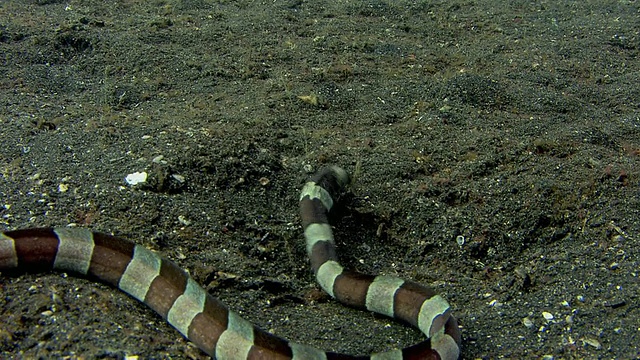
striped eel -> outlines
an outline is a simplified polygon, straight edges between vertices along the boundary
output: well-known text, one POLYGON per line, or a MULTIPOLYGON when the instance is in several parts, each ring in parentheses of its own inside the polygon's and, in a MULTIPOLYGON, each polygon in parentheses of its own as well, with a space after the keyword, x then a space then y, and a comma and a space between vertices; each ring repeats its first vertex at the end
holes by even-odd
POLYGON ((418 284, 390 276, 371 276, 345 270, 337 261, 333 235, 327 217, 335 199, 349 181, 349 175, 343 170, 335 166, 324 169, 312 177, 303 188, 300 199, 300 209, 311 266, 321 287, 334 298, 349 306, 360 307, 401 320, 417 327, 427 336, 427 340, 406 348, 360 357, 323 351, 316 348, 288 341, 258 328, 232 311, 201 287, 181 268, 144 247, 129 241, 79 228, 34 228, 0 233, 0 271, 16 272, 53 270, 72 273, 112 285, 147 305, 207 354, 219 360, 278 360, 293 359, 297 360, 366 359, 386 360, 401 359, 458 359, 460 351, 460 335, 456 320, 450 313, 450 305, 430 289, 418 284))

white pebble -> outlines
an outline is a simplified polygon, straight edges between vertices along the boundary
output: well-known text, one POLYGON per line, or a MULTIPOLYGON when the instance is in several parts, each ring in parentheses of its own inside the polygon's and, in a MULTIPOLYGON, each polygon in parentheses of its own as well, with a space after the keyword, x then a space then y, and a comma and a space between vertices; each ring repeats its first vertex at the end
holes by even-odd
POLYGON ((148 176, 146 172, 137 172, 129 174, 128 174, 125 179, 128 184, 131 185, 135 185, 137 184, 146 182, 148 176))
POLYGON ((533 321, 528 317, 526 317, 522 319, 523 324, 528 328, 532 328, 534 325, 533 321))
POLYGON ((548 321, 550 321, 554 319, 554 318, 553 314, 552 314, 548 312, 542 312, 542 316, 548 321))

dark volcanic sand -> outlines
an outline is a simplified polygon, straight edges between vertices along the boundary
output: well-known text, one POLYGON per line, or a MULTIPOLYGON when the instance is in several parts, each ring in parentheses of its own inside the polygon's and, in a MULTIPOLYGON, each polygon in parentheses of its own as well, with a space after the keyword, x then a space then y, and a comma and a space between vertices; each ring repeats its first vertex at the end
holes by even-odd
MULTIPOLYGON (((345 307, 320 294, 307 265, 297 211, 298 192, 308 174, 329 163, 359 172, 335 228, 343 263, 364 272, 392 274, 434 286, 450 301, 462 326, 464 358, 628 359, 640 356, 639 261, 640 242, 640 2, 628 0, 532 1, 277 1, 133 0, 111 1, 7 0, 0 2, 0 102, 1 230, 74 224, 132 239, 175 260, 213 293, 252 322, 279 335, 328 350, 359 354, 406 346, 422 339, 418 332, 388 319, 345 307), (123 179, 138 170, 150 174, 146 185, 131 187, 123 179)), ((202 358, 206 356, 142 304, 108 287, 56 273, 1 277, 0 352, 1 358, 121 358, 127 354, 148 358, 202 358)))

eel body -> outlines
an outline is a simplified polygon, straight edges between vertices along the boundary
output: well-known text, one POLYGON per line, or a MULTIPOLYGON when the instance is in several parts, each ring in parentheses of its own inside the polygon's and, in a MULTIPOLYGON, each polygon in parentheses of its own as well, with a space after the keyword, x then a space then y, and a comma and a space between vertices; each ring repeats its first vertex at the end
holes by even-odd
POLYGON ((365 356, 355 356, 322 351, 316 348, 282 339, 259 328, 239 316, 202 288, 183 270, 170 261, 145 248, 130 241, 80 228, 34 228, 0 233, 0 271, 56 271, 72 273, 112 285, 147 305, 207 354, 218 360, 287 360, 375 359, 379 360, 438 359, 454 360, 459 358, 461 340, 458 326, 447 302, 428 287, 392 276, 372 276, 344 269, 339 263, 328 214, 340 193, 349 181, 348 174, 339 167, 333 166, 320 171, 305 184, 300 197, 300 211, 310 263, 319 285, 331 296, 346 305, 365 309, 391 317, 415 326, 426 336, 426 340, 409 347, 365 356))

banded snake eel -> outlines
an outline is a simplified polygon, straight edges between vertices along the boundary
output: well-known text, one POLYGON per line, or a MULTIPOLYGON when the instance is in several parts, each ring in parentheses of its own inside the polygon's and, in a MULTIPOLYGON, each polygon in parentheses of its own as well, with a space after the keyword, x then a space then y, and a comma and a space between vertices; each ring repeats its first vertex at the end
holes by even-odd
POLYGON ((410 347, 364 356, 356 356, 327 352, 283 339, 262 330, 243 319, 202 288, 181 268, 144 247, 122 239, 81 228, 34 228, 0 233, 0 271, 45 271, 52 270, 72 273, 112 285, 147 305, 207 354, 219 360, 270 359, 320 360, 349 359, 398 360, 403 359, 444 359, 453 360, 459 358, 461 338, 457 323, 447 302, 430 288, 392 276, 373 276, 346 270, 338 263, 332 230, 328 220, 328 214, 339 194, 349 181, 348 173, 334 165, 318 172, 305 184, 300 197, 300 211, 308 253, 313 271, 320 286, 331 296, 346 305, 365 309, 391 317, 413 325, 426 335, 427 339, 410 347))

